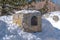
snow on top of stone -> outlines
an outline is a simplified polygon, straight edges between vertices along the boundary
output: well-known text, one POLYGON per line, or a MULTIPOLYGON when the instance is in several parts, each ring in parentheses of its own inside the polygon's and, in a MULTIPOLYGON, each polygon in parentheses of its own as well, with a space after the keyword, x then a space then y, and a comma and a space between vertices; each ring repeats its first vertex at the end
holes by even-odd
POLYGON ((39 11, 35 10, 22 10, 14 12, 17 14, 18 13, 22 13, 26 14, 31 13, 35 13, 35 12, 39 13, 39 11))

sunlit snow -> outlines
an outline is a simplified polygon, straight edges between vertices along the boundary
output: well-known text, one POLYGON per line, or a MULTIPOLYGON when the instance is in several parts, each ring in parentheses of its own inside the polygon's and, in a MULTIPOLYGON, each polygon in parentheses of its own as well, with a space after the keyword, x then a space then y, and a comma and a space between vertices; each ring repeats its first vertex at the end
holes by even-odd
POLYGON ((46 18, 53 26, 54 27, 58 29, 60 29, 60 11, 55 11, 57 12, 50 12, 50 14, 48 18, 46 18), (53 20, 53 16, 55 15, 58 16, 59 20, 57 22, 53 20))
POLYGON ((20 27, 17 26, 19 25, 17 25, 12 22, 13 18, 12 17, 14 16, 4 16, 0 17, 0 40, 60 40, 60 24, 59 26, 60 23, 60 12, 58 11, 54 12, 50 12, 49 16, 47 18, 45 13, 42 17, 42 32, 31 33, 25 32, 23 30, 22 31, 20 27), (59 21, 57 22, 56 22, 51 18, 55 15, 57 15, 59 17, 59 21))

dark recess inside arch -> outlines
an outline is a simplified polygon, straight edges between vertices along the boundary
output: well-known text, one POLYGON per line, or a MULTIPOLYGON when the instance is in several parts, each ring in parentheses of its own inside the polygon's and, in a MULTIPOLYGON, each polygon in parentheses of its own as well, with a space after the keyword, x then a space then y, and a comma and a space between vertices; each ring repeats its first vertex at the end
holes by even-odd
POLYGON ((37 26, 38 22, 36 15, 35 17, 34 15, 31 19, 31 25, 33 26, 37 26))

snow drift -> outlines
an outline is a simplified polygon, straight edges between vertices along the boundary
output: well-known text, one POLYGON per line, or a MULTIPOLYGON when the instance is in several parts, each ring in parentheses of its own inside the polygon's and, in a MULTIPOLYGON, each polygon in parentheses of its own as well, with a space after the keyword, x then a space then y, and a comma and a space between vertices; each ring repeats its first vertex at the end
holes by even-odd
POLYGON ((53 26, 54 27, 58 29, 60 29, 60 11, 57 11, 53 12, 48 13, 50 14, 45 14, 44 16, 53 26), (57 16, 57 18, 56 17, 54 21, 53 17, 55 16, 57 16), (57 19, 58 17, 58 20, 56 22, 55 20, 57 19), (46 17, 47 16, 49 17, 46 17))
POLYGON ((20 29, 22 28, 17 27, 19 26, 15 24, 11 21, 13 20, 12 17, 14 16, 4 16, 0 17, 0 40, 60 40, 60 24, 59 26, 60 22, 60 12, 56 11, 57 12, 51 12, 48 14, 46 14, 42 16, 42 32, 31 33, 23 32, 24 31, 20 29), (54 15, 57 15, 59 19, 56 23, 53 19, 53 17, 54 15))

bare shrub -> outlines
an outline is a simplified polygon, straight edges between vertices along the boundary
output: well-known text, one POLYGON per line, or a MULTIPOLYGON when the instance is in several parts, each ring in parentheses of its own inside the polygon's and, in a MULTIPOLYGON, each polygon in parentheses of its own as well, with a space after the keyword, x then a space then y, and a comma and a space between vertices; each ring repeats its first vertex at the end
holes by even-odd
POLYGON ((57 22, 58 20, 59 22, 59 17, 55 15, 53 16, 53 20, 57 22))

